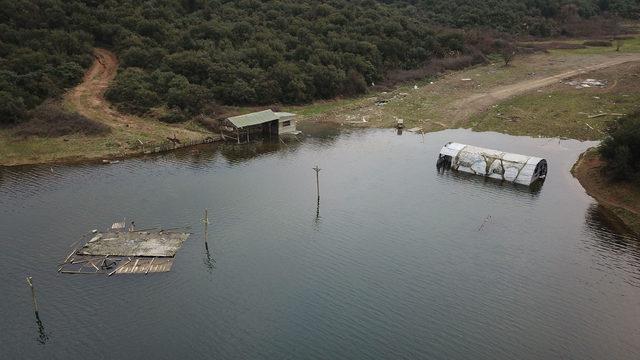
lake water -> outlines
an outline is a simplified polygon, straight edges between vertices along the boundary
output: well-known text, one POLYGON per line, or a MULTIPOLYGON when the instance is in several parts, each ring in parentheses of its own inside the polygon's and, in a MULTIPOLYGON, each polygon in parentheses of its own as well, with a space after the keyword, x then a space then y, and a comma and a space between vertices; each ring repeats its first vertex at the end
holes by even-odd
POLYGON ((202 358, 237 359, 640 359, 640 242, 629 235, 617 233, 568 171, 581 152, 595 144, 568 140, 540 139, 456 130, 420 135, 383 130, 341 132, 329 128, 310 132, 300 143, 263 145, 211 145, 158 156, 130 159, 115 165, 77 165, 0 168, 0 319, 0 358, 183 359, 202 358), (57 274, 57 266, 68 254, 73 243, 94 228, 104 229, 124 217, 135 220, 138 227, 191 225, 191 236, 178 253, 172 272, 162 274, 103 276, 57 274), (440 148, 448 140, 548 158, 550 176, 537 191, 452 172, 439 173, 434 165, 440 148), (34 277, 42 324, 35 323, 26 275, 34 277), (210 209, 209 254, 205 250, 201 220, 205 208, 210 209), (314 164, 320 165, 321 202, 317 208, 314 164))

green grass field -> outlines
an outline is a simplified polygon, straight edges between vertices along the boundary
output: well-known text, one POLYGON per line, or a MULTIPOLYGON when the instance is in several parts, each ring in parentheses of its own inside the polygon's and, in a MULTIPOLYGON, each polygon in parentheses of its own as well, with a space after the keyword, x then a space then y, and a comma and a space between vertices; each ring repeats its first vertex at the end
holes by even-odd
POLYGON ((608 113, 624 114, 640 110, 640 63, 630 63, 576 77, 582 79, 589 77, 609 81, 605 88, 588 88, 578 89, 566 84, 559 84, 505 101, 494 106, 485 112, 472 117, 466 125, 477 131, 496 131, 516 135, 524 135, 573 138, 581 140, 595 140, 602 139, 607 126, 619 116, 611 115, 593 117, 593 115, 608 113))

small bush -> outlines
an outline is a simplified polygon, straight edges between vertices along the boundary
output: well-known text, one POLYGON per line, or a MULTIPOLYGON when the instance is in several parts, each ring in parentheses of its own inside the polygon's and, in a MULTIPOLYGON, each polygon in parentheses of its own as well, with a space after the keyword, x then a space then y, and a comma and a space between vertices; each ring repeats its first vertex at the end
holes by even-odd
POLYGON ((586 49, 587 46, 580 44, 557 42, 553 42, 528 43, 524 44, 522 43, 518 44, 518 51, 524 54, 528 54, 536 52, 548 52, 548 50, 563 50, 586 49))
POLYGON ((600 146, 600 152, 603 158, 607 161, 606 170, 614 180, 640 180, 640 112, 637 112, 620 120, 609 130, 609 137, 604 140, 600 146))
POLYGON ((37 136, 42 137, 57 137, 74 134, 82 134, 92 136, 108 133, 110 129, 107 125, 94 121, 76 113, 69 112, 52 103, 44 103, 29 113, 29 120, 20 124, 14 128, 15 135, 21 137, 37 136))
POLYGON ((172 109, 171 111, 164 115, 159 118, 160 121, 167 123, 179 123, 185 121, 187 118, 183 112, 177 109, 172 109))
POLYGON ((473 66, 471 65, 482 63, 483 59, 475 56, 469 55, 463 55, 461 56, 444 58, 438 60, 439 65, 446 70, 461 70, 468 67, 473 66))
POLYGON ((204 115, 199 115, 195 117, 195 120, 200 124, 209 130, 215 133, 219 132, 220 128, 220 121, 217 119, 212 118, 204 115))
POLYGON ((395 85, 409 81, 423 80, 434 77, 446 70, 458 70, 466 68, 470 66, 486 62, 486 57, 479 53, 475 53, 471 55, 465 55, 435 59, 416 69, 404 70, 398 70, 390 71, 384 81, 376 84, 376 90, 381 91, 391 90, 395 85))
POLYGON ((613 44, 609 41, 603 40, 591 40, 583 42, 583 45, 593 47, 611 47, 612 45, 613 44))
POLYGON ((0 91, 0 125, 12 124, 17 123, 23 120, 25 116, 26 112, 24 101, 21 97, 17 97, 9 92, 4 91, 0 91))

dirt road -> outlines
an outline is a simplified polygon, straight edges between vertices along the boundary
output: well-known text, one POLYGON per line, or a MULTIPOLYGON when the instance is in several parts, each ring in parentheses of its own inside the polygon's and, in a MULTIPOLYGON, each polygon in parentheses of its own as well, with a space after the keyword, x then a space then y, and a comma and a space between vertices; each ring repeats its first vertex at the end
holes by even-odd
POLYGON ((180 138, 193 139, 202 137, 202 133, 188 130, 180 126, 173 126, 156 121, 120 113, 103 97, 110 83, 117 75, 118 60, 115 54, 105 49, 95 48, 94 53, 95 61, 84 77, 83 82, 67 93, 65 97, 66 103, 80 114, 92 119, 106 124, 113 128, 132 133, 140 132, 150 136, 154 135, 159 139, 174 135, 180 138))
POLYGON ((88 136, 81 134, 72 134, 62 137, 37 137, 21 138, 13 136, 12 130, 0 129, 0 165, 13 165, 78 161, 123 157, 147 151, 154 151, 174 143, 168 139, 177 138, 182 144, 196 142, 215 136, 193 122, 175 125, 171 125, 153 119, 119 113, 104 97, 105 93, 110 83, 116 76, 118 67, 117 57, 107 49, 94 49, 95 61, 84 77, 82 83, 66 93, 63 100, 63 105, 70 110, 75 111, 91 119, 108 125, 112 130, 108 134, 97 136, 88 136))
POLYGON ((622 56, 606 60, 596 64, 581 67, 554 75, 538 79, 525 80, 509 85, 496 87, 487 92, 476 93, 458 100, 451 105, 455 112, 455 119, 457 122, 462 121, 474 114, 482 111, 490 106, 506 99, 548 86, 556 83, 563 79, 614 66, 633 61, 640 61, 640 54, 626 54, 622 56))
MULTIPOLYGON (((335 122, 356 127, 389 127, 394 125, 397 119, 402 118, 407 127, 419 127, 426 131, 431 131, 465 126, 471 117, 482 112, 491 106, 507 99, 556 84, 562 79, 634 61, 640 61, 640 54, 611 52, 606 54, 581 55, 569 53, 559 53, 537 54, 522 56, 513 62, 513 66, 505 67, 498 63, 485 65, 459 71, 449 72, 433 82, 410 84, 391 91, 333 106, 329 103, 325 105, 326 110, 307 117, 308 121, 327 122, 335 122), (384 99, 384 104, 380 105, 380 99, 384 99)), ((305 107, 291 111, 305 112, 305 107)))

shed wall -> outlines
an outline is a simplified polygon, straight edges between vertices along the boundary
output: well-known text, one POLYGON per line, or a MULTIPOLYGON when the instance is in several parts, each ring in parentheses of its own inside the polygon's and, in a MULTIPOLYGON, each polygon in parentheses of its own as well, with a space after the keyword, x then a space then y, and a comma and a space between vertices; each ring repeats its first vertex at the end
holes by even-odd
POLYGON ((284 134, 296 132, 296 125, 295 116, 291 115, 287 116, 283 116, 279 119, 278 124, 278 133, 280 134, 284 134), (285 125, 289 121, 289 125, 285 126, 285 125))

